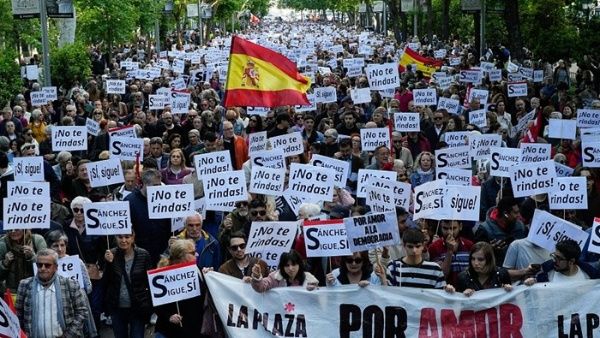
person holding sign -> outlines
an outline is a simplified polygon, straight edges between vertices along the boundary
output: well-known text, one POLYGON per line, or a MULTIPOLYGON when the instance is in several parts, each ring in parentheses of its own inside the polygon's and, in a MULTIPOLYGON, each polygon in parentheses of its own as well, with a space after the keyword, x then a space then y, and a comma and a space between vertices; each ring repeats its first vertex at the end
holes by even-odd
POLYGON ((81 337, 85 320, 88 314, 88 310, 84 293, 80 291, 78 282, 61 276, 57 274, 58 266, 58 254, 50 249, 43 249, 38 252, 35 260, 38 270, 37 275, 23 280, 19 284, 15 306, 22 328, 29 337, 81 337))
POLYGON ((152 310, 151 298, 146 271, 153 267, 150 254, 145 250, 134 245, 135 241, 135 233, 129 235, 116 235, 117 247, 106 251, 104 257, 106 264, 104 276, 107 286, 105 300, 107 313, 111 315, 115 338, 143 338, 145 326, 149 321, 152 310))
POLYGON ((412 172, 410 176, 410 181, 413 188, 414 188, 420 185, 434 180, 435 174, 435 169, 434 158, 433 154, 427 151, 425 151, 420 153, 417 157, 415 161, 415 165, 412 172))
POLYGON ((39 251, 46 248, 46 243, 41 235, 32 233, 31 230, 13 230, 8 230, 7 234, 0 238, 0 281, 3 281, 1 288, 3 294, 6 288, 10 289, 14 293, 17 289, 21 280, 33 276, 33 265, 35 254, 39 251))
POLYGON ((326 275, 326 280, 327 286, 335 286, 351 284, 358 284, 361 288, 371 284, 376 285, 384 285, 385 277, 385 271, 381 264, 377 264, 374 269, 369 260, 369 256, 367 251, 353 253, 352 256, 344 256, 341 260, 341 266, 326 275))
MULTIPOLYGON (((202 328, 203 303, 202 296, 198 296, 173 303, 165 304, 154 308, 157 318, 155 329, 155 338, 159 338, 198 337, 202 328)), ((196 258, 196 253, 193 241, 184 239, 177 239, 170 245, 168 258, 164 258, 159 262, 158 267, 164 267, 183 263, 194 262, 196 258)))
POLYGON ((180 148, 176 148, 171 150, 169 157, 169 162, 166 168, 162 170, 161 174, 162 176, 162 182, 168 185, 179 184, 183 184, 183 178, 188 175, 193 171, 185 165, 184 154, 180 148))
POLYGON ((318 287, 319 282, 313 275, 305 270, 304 263, 299 253, 293 249, 290 251, 281 255, 277 270, 270 273, 268 277, 264 278, 261 266, 257 264, 252 268, 252 279, 251 284, 254 290, 261 293, 277 287, 300 286, 306 287, 307 291, 311 291, 318 287))
POLYGON ((493 247, 488 242, 477 242, 471 249, 469 255, 469 268, 458 275, 457 291, 462 292, 465 296, 470 297, 476 291, 501 287, 508 291, 512 291, 511 278, 506 268, 496 266, 493 247))
POLYGON ((250 275, 254 266, 256 265, 260 265, 262 274, 263 277, 267 277, 269 272, 266 262, 256 257, 250 257, 245 251, 247 240, 246 236, 243 232, 237 231, 238 232, 229 233, 229 229, 222 235, 228 239, 228 246, 227 248, 232 258, 227 261, 220 266, 219 272, 241 279, 245 282, 249 283, 252 279, 250 275))
POLYGON ((565 239, 556 244, 555 252, 551 254, 551 260, 544 262, 541 266, 541 270, 536 276, 525 279, 524 284, 530 286, 538 282, 566 282, 570 283, 572 282, 600 278, 600 274, 597 269, 586 263, 580 261, 581 249, 578 243, 571 239, 565 239))
POLYGON ((197 212, 185 218, 185 228, 178 236, 179 239, 189 239, 193 240, 196 246, 197 260, 197 264, 199 268, 209 268, 218 269, 221 264, 221 251, 219 242, 208 232, 203 229, 203 220, 201 215, 197 212))

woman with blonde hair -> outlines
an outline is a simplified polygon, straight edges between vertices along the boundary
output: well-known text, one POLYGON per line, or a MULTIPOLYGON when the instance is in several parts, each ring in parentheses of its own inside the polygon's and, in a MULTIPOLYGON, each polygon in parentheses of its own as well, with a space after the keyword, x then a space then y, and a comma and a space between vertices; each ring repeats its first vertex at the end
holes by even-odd
POLYGON ((434 157, 432 153, 425 151, 419 154, 414 162, 414 166, 412 174, 410 176, 410 181, 413 188, 425 183, 429 182, 434 180, 435 172, 434 157))
POLYGON ((164 183, 168 185, 177 184, 183 184, 183 178, 188 175, 193 171, 185 165, 185 159, 183 151, 179 148, 170 150, 169 162, 166 168, 161 171, 163 184, 164 183))
MULTIPOLYGON (((169 303, 153 308, 158 317, 155 329, 155 338, 186 337, 196 337, 201 331, 202 325, 203 303, 201 295, 175 303, 169 303)), ((169 257, 161 260, 158 265, 160 267, 188 263, 194 263, 196 259, 195 245, 193 241, 188 239, 176 239, 171 244, 169 248, 169 257)))

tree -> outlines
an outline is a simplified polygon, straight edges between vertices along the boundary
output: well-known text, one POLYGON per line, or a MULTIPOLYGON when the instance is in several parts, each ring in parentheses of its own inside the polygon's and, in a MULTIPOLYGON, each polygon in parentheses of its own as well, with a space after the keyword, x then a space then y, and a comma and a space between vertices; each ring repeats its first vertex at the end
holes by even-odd
POLYGON ((22 80, 20 77, 20 70, 19 66, 16 62, 17 54, 13 49, 5 49, 0 54, 0 109, 9 104, 12 97, 21 91, 22 80))
POLYGON ((76 80, 80 82, 87 79, 91 74, 91 61, 85 45, 81 43, 74 43, 76 44, 67 45, 61 48, 56 48, 51 51, 51 77, 54 85, 60 86, 69 89, 76 80))
POLYGON ((508 37, 508 45, 512 56, 516 59, 522 58, 523 50, 522 52, 523 43, 521 35, 520 18, 519 4, 519 0, 505 0, 504 18, 507 29, 508 37))

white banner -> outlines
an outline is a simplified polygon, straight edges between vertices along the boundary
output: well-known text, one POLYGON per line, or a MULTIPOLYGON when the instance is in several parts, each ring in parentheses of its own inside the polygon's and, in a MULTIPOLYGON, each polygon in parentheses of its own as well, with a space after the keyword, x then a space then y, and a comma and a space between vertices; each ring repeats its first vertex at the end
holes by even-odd
POLYGON ((283 150, 285 156, 299 155, 304 152, 304 146, 302 134, 299 132, 291 133, 274 137, 268 139, 273 149, 279 149, 283 150))
POLYGON ((32 157, 16 157, 13 159, 14 173, 14 181, 37 182, 41 182, 45 181, 44 174, 44 169, 43 167, 44 161, 42 156, 36 156, 32 157))
POLYGON ((419 113, 394 113, 394 128, 396 131, 407 132, 420 132, 420 120, 419 113))
MULTIPOLYGON (((19 319, 16 315, 5 302, 4 299, 0 299, 0 317, 3 319, 0 326, 0 337, 20 337, 20 333, 21 331, 19 319)), ((13 3, 21 1, 13 0, 13 3)), ((33 1, 34 5, 37 3, 33 1)), ((31 4, 28 1, 27 4, 31 4)))
MULTIPOLYGON (((70 256, 66 256, 58 259, 58 268, 56 273, 61 276, 78 282, 81 289, 85 289, 85 283, 82 272, 82 265, 80 260, 79 255, 74 255, 70 256)), ((34 275, 37 275, 37 266, 34 262, 33 269, 34 275)), ((1 335, 0 333, 0 337, 4 337, 1 335)))
POLYGON ((510 177, 510 168, 514 166, 519 165, 521 156, 522 150, 517 148, 495 147, 491 147, 491 156, 490 173, 492 176, 503 177, 510 177))
POLYGON ((589 234, 578 226, 565 220, 540 209, 536 209, 532 220, 529 233, 527 239, 531 242, 551 252, 554 252, 556 243, 566 239, 571 239, 578 243, 582 250, 589 237, 589 234))
POLYGON ((303 196, 308 201, 314 202, 325 201, 332 201, 334 185, 334 180, 336 173, 335 169, 321 167, 321 169, 311 165, 292 163, 290 167, 289 176, 289 191, 292 195, 299 196, 303 196))
POLYGON ((206 273, 206 283, 215 302, 216 309, 229 338, 261 338, 275 336, 332 338, 341 337, 511 337, 515 338, 580 337, 585 335, 570 335, 570 332, 585 332, 586 327, 597 327, 597 304, 589 299, 600 297, 600 284, 595 281, 588 281, 569 283, 545 283, 530 287, 517 286, 510 293, 500 288, 478 291, 468 298, 460 294, 449 294, 441 290, 428 290, 406 287, 402 288, 371 285, 364 288, 354 285, 321 288, 316 292, 297 287, 275 288, 266 293, 258 293, 249 285, 236 278, 215 272, 206 273), (534 306, 542 300, 549 300, 542 306, 534 306))
POLYGON ((309 163, 309 164, 314 166, 328 168, 335 170, 334 185, 342 188, 346 187, 347 180, 350 174, 350 166, 351 166, 349 162, 336 159, 316 154, 313 154, 309 163))
POLYGON ((478 99, 482 105, 486 105, 488 101, 489 95, 489 91, 487 90, 477 89, 473 89, 469 91, 469 97, 468 102, 472 102, 473 99, 478 99))
POLYGON ((231 157, 229 151, 226 150, 222 151, 212 152, 208 153, 195 155, 193 158, 194 164, 198 178, 202 178, 204 175, 213 174, 223 173, 232 170, 231 157))
POLYGON ((110 145, 109 150, 112 158, 113 156, 121 160, 125 160, 134 161, 139 160, 140 164, 143 160, 144 148, 144 140, 140 138, 122 137, 110 137, 110 145))
POLYGON ((175 92, 175 91, 171 93, 171 102, 170 102, 173 115, 174 114, 188 114, 191 100, 191 94, 183 92, 175 92))
POLYGON ((477 110, 471 111, 469 113, 469 123, 474 125, 480 128, 483 128, 487 126, 486 111, 485 109, 479 109, 481 110, 477 110))
POLYGON ((149 110, 160 110, 164 109, 166 105, 170 104, 170 97, 159 94, 150 94, 149 97, 148 101, 149 105, 149 110))
POLYGON ((150 219, 168 219, 176 217, 185 217, 194 213, 194 193, 192 184, 181 184, 179 185, 151 186, 147 187, 148 213, 150 219))
POLYGON ((303 225, 304 240, 307 257, 325 257, 348 256, 353 254, 349 248, 348 240, 344 223, 342 219, 337 219, 333 220, 305 221, 303 225))
POLYGON ((548 194, 549 202, 549 206, 551 210, 555 210, 588 209, 587 180, 585 177, 557 177, 554 181, 553 189, 550 190, 548 194))
POLYGON ((555 166, 557 177, 566 177, 571 176, 574 171, 574 169, 560 163, 556 162, 555 161, 555 166))
POLYGON ((275 196, 282 195, 284 188, 285 169, 274 169, 263 166, 252 166, 250 182, 248 190, 250 193, 259 194, 271 195, 275 196))
POLYGON ((116 201, 114 202, 105 202, 87 203, 83 204, 84 214, 84 218, 86 229, 86 233, 89 235, 107 235, 128 234, 132 234, 132 227, 130 217, 130 213, 129 202, 125 201, 116 201))
POLYGON ((415 106, 431 106, 437 104, 437 92, 435 88, 430 88, 426 89, 413 89, 413 102, 415 106))
POLYGON ((363 151, 374 151, 377 147, 382 146, 386 146, 389 150, 390 146, 390 141, 389 128, 364 128, 360 129, 361 145, 363 151))
POLYGON ((354 252, 369 250, 386 246, 399 244, 401 239, 399 233, 397 220, 395 211, 384 213, 375 213, 362 216, 353 217, 344 219, 350 250, 354 252))
POLYGON ((25 182, 7 181, 7 197, 22 197, 27 198, 46 199, 50 199, 50 193, 49 182, 25 182))
POLYGON ((137 137, 134 126, 123 126, 125 127, 121 127, 110 129, 109 132, 109 136, 112 137, 133 137, 133 138, 137 137))
POLYGON ((231 171, 222 173, 212 174, 202 176, 202 180, 205 194, 205 198, 209 201, 211 205, 230 202, 245 201, 248 199, 247 192, 246 178, 243 170, 236 171, 231 171))
POLYGON ((48 103, 47 97, 46 96, 44 92, 40 91, 34 91, 30 93, 31 103, 32 107, 39 107, 48 103))
POLYGON ((543 161, 545 162, 540 162, 533 166, 527 163, 516 166, 512 166, 510 169, 510 175, 514 197, 526 197, 549 192, 554 186, 554 180, 556 177, 556 171, 553 161, 543 161))
POLYGON ((54 101, 58 99, 57 88, 56 86, 51 86, 47 87, 42 87, 42 92, 44 92, 46 100, 49 101, 54 101))
POLYGON ((118 158, 110 158, 107 160, 86 163, 85 165, 87 169, 91 187, 99 187, 122 183, 124 182, 124 178, 121 164, 118 158))
POLYGON ((502 70, 500 69, 492 69, 494 70, 490 70, 488 74, 489 76, 489 80, 492 82, 498 82, 502 81, 502 70))
POLYGON ((153 306, 158 306, 199 296, 201 295, 199 272, 195 262, 191 262, 168 266, 147 271, 148 278, 153 306))
POLYGON ((444 199, 444 208, 449 208, 450 210, 452 220, 464 220, 479 222, 481 186, 473 187, 448 185, 444 199))
POLYGON ((447 132, 443 134, 444 136, 444 140, 448 145, 450 148, 454 147, 467 146, 469 145, 469 135, 472 133, 467 131, 463 131, 461 132, 447 132))
POLYGON ((461 147, 447 148, 443 149, 439 149, 435 151, 435 160, 436 168, 471 168, 470 147, 466 146, 461 147))
POLYGON ((256 222, 252 222, 250 231, 248 235, 248 242, 245 252, 263 260, 272 268, 276 268, 281 254, 290 250, 297 232, 298 226, 297 222, 256 222))
POLYGON ((55 152, 64 151, 68 151, 87 150, 87 128, 84 126, 53 126, 52 131, 52 151, 55 152))
POLYGON ((398 65, 395 63, 388 63, 384 64, 368 64, 366 67, 366 72, 369 83, 370 90, 384 90, 390 88, 395 88, 400 86, 400 82, 398 69, 398 65))

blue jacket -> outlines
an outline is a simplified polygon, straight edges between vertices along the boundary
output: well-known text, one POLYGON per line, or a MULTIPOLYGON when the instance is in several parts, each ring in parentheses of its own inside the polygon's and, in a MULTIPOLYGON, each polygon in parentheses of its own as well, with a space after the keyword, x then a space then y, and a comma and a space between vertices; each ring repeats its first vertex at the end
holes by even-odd
MULTIPOLYGON (((211 267, 217 272, 222 263, 221 252, 219 241, 216 238, 206 231, 202 230, 202 233, 200 237, 195 243, 196 247, 197 261, 197 266, 201 269, 205 267, 211 267)), ((185 229, 177 236, 180 238, 187 238, 185 229)))
MULTIPOLYGON (((537 282, 549 282, 549 278, 548 273, 554 270, 554 264, 553 260, 548 260, 541 265, 541 269, 539 273, 535 277, 537 282)), ((577 263, 578 267, 590 277, 590 279, 596 279, 600 278, 600 272, 589 264, 580 260, 577 263)))

